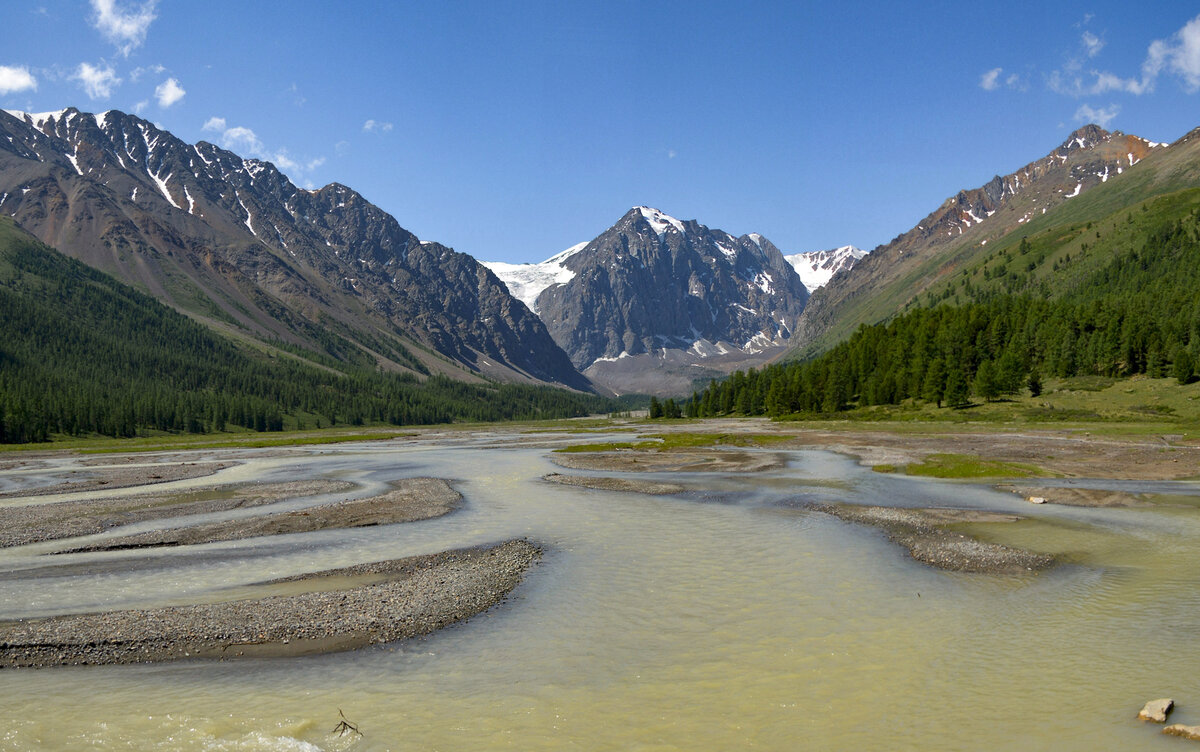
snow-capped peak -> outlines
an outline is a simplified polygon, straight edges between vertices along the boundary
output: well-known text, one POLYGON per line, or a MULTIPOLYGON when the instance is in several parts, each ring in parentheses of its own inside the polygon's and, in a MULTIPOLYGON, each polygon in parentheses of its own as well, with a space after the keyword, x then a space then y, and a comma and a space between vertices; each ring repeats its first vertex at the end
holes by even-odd
POLYGON ((835 273, 852 266, 868 253, 851 245, 847 245, 835 249, 786 255, 785 258, 797 272, 806 288, 811 292, 827 284, 835 273))
POLYGON ((761 249, 763 240, 764 240, 763 236, 757 233, 750 233, 748 236, 751 241, 757 246, 761 249))
POLYGON ((671 228, 673 228, 680 233, 685 233, 684 224, 679 220, 655 208, 643 206, 635 207, 650 224, 652 228, 660 237, 671 228))
POLYGON ((553 264, 558 265, 585 248, 588 244, 588 240, 574 245, 545 260, 541 265, 553 264))
POLYGON ((565 284, 575 277, 575 272, 563 266, 564 262, 587 246, 588 242, 582 242, 552 256, 544 262, 531 264, 513 264, 502 262, 480 262, 505 283, 511 295, 522 301, 532 312, 537 313, 536 299, 545 289, 553 285, 565 284))
POLYGON ((28 113, 17 110, 4 110, 9 114, 23 121, 27 119, 32 122, 35 128, 40 130, 45 122, 52 118, 56 121, 61 120, 66 111, 65 109, 57 111, 38 113, 28 113))

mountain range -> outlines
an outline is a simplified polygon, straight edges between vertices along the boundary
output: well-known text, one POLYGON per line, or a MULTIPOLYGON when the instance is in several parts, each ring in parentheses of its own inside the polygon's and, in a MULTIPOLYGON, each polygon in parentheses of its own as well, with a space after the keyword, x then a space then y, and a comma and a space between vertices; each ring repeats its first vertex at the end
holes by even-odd
POLYGON ((93 115, 72 108, 52 113, 0 112, 0 210, 44 243, 135 286, 227 334, 403 372, 444 374, 470 381, 483 377, 508 381, 555 384, 581 390, 594 388, 554 343, 542 322, 509 294, 502 283, 475 259, 434 242, 422 241, 351 188, 335 183, 313 191, 298 188, 269 162, 243 158, 206 141, 191 145, 135 116, 113 111, 93 115))
MULTIPOLYGON (((916 306, 962 300, 971 285, 993 285, 1000 252, 1008 265, 1016 240, 1107 211, 1198 182, 1195 131, 1169 146, 1090 125, 1078 130, 1046 156, 974 189, 961 190, 909 230, 868 253, 852 246, 786 255, 759 233, 735 235, 646 206, 634 206, 605 231, 537 264, 483 263, 434 241, 422 241, 351 188, 334 182, 318 190, 300 189, 268 162, 245 158, 205 141, 190 145, 136 116, 114 111, 93 115, 72 108, 51 113, 0 112, 0 213, 37 240, 133 286, 236 342, 320 364, 339 363, 418 377, 447 376, 458 381, 548 384, 604 393, 688 394, 701 382, 782 358, 805 358, 829 349, 861 325, 884 321, 916 306)), ((1005 266, 1010 289, 1021 272, 1005 266)))
POLYGON ((688 393, 696 380, 722 375, 733 369, 761 363, 786 350, 791 334, 808 298, 808 289, 777 247, 757 232, 735 236, 692 220, 682 221, 650 206, 633 207, 611 227, 590 241, 576 245, 536 265, 486 264, 542 318, 555 341, 569 354, 573 364, 592 380, 616 392, 688 393))

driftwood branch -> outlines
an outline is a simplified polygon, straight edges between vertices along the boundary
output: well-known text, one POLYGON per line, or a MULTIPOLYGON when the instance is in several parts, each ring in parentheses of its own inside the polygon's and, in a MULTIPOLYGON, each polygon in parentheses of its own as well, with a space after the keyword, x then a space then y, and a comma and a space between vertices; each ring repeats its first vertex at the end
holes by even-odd
POLYGON ((361 737, 363 735, 356 725, 349 722, 340 708, 338 710, 341 720, 330 733, 337 733, 339 737, 348 733, 355 734, 361 737))

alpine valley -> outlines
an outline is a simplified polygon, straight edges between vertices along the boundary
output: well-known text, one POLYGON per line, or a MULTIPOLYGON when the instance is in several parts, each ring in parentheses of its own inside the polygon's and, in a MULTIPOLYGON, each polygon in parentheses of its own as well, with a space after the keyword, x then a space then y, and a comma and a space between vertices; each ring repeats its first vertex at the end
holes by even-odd
MULTIPOLYGON (((590 409, 613 408, 600 397, 627 394, 685 396, 733 372, 764 368, 774 361, 813 358, 845 341, 860 326, 881 324, 915 309, 980 301, 980 289, 1015 293, 1036 286, 1042 298, 1055 298, 1065 275, 1067 248, 1092 221, 1118 225, 1117 214, 1140 202, 1196 186, 1195 133, 1170 146, 1086 125, 1045 156, 977 188, 959 191, 908 231, 868 253, 852 246, 786 255, 761 233, 732 234, 646 206, 633 207, 601 234, 535 264, 484 263, 433 241, 419 239, 353 189, 334 183, 315 191, 299 188, 269 162, 245 158, 207 142, 188 144, 143 119, 114 110, 94 115, 70 108, 50 113, 0 112, 0 215, 13 226, 0 235, 29 254, 61 252, 114 280, 101 286, 127 285, 191 319, 204 333, 252 358, 278 359, 344 374, 392 374, 411 383, 552 386, 597 396, 590 409), (1025 268, 1012 267, 1016 245, 1032 236, 1048 248, 1025 268)), ((202 420, 179 406, 165 426, 219 431, 229 410, 208 410, 202 420)), ((239 421, 261 426, 263 416, 319 414, 315 407, 264 404, 256 421, 242 408, 239 421)), ((48 409, 31 395, 21 406, 1 406, 7 415, 45 414, 48 409)), ((16 271, 1 287, 14 296, 23 277, 16 271)), ((147 420, 127 418, 118 433, 136 432, 147 420)), ((424 411, 422 420, 453 418, 461 413, 424 411)), ((47 260, 57 278, 78 274, 47 260)), ((828 405, 840 407, 858 393, 852 389, 828 405)), ((357 419, 381 419, 383 408, 371 408, 357 419)), ((327 407, 331 422, 347 408, 327 407)), ((15 359, 15 343, 0 356, 15 359)), ((548 414, 521 407, 516 414, 548 414)), ((27 348, 25 362, 39 357, 27 348)), ((977 363, 965 375, 970 385, 977 363)))

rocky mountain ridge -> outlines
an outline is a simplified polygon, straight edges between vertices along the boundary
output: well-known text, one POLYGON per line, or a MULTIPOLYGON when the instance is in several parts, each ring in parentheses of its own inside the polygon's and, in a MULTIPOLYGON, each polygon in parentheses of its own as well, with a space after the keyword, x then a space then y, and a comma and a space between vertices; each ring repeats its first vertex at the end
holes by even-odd
POLYGON ((634 207, 604 233, 536 265, 488 265, 538 312, 555 340, 590 378, 618 392, 643 391, 667 394, 690 390, 693 380, 762 362, 786 347, 809 291, 778 248, 757 232, 737 237, 691 220, 683 221, 647 206, 634 207))
POLYGON ((1166 149, 1166 145, 1116 131, 1109 132, 1093 124, 1081 127, 1047 155, 1006 176, 996 176, 983 186, 957 192, 911 229, 870 252, 856 264, 854 273, 837 277, 815 293, 800 320, 792 355, 802 355, 820 351, 846 336, 861 324, 885 320, 989 243, 1090 190, 1120 176, 1154 152, 1166 149))
POLYGON ((94 115, 71 108, 55 113, 0 112, 0 209, 44 243, 148 291, 172 305, 219 328, 269 342, 279 342, 340 359, 363 359, 388 368, 515 381, 554 383, 578 389, 591 388, 550 337, 541 321, 509 294, 503 283, 473 258, 431 241, 422 241, 351 188, 334 183, 317 190, 301 190, 269 162, 243 158, 206 141, 191 145, 135 116, 115 111, 94 115))

